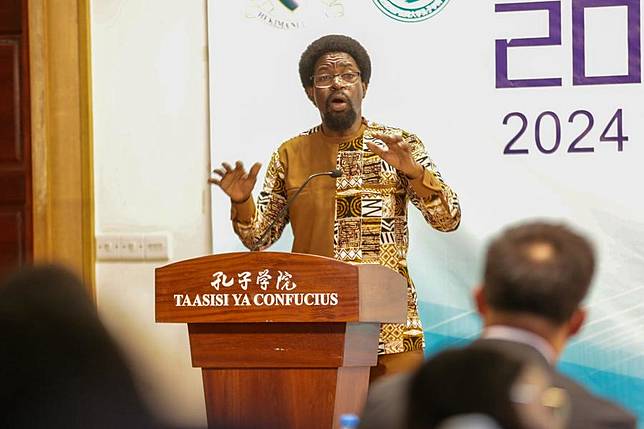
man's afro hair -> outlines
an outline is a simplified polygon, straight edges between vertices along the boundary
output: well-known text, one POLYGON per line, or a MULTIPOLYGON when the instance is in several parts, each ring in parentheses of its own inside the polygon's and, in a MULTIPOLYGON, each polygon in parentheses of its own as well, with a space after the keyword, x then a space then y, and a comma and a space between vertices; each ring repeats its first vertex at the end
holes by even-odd
POLYGON ((302 84, 305 88, 313 86, 311 78, 313 74, 315 64, 320 57, 330 52, 343 52, 349 54, 356 62, 360 70, 362 81, 368 85, 371 74, 371 63, 370 58, 367 52, 361 44, 353 38, 342 35, 328 35, 320 38, 311 43, 302 54, 299 63, 299 72, 302 84))

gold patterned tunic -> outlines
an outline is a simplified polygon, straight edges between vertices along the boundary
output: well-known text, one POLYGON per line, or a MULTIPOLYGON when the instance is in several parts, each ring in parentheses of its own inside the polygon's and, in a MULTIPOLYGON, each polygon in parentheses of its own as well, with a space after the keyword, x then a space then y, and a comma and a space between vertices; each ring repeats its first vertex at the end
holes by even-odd
POLYGON ((345 137, 330 137, 323 134, 322 129, 318 126, 283 143, 273 155, 269 164, 264 184, 255 204, 251 197, 245 203, 233 204, 231 217, 235 231, 247 248, 254 248, 268 227, 275 219, 288 200, 311 174, 332 170, 338 168, 344 175, 336 179, 324 176, 313 179, 290 206, 284 220, 275 223, 261 247, 266 248, 278 239, 287 223, 291 224, 294 237, 292 251, 331 257, 347 262, 381 264, 401 273, 408 282, 408 308, 406 324, 382 324, 378 354, 389 354, 424 348, 423 332, 418 313, 416 291, 407 269, 406 257, 408 246, 407 205, 410 200, 422 213, 427 222, 439 231, 451 231, 458 227, 461 215, 457 196, 444 182, 420 140, 414 135, 398 129, 364 121, 356 135, 345 137), (426 169, 421 177, 411 180, 369 150, 365 142, 384 144, 370 135, 374 132, 389 133, 402 133, 403 140, 411 145, 413 158, 426 169))

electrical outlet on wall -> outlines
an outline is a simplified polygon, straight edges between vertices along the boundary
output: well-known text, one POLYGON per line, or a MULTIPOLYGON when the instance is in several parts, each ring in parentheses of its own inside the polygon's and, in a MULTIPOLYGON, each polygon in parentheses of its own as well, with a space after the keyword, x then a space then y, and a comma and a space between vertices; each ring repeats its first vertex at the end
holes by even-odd
POLYGON ((118 241, 119 251, 119 260, 144 260, 143 235, 141 234, 128 234, 126 235, 121 235, 118 241))
POLYGON ((166 260, 170 259, 169 250, 169 233, 155 233, 153 234, 145 234, 143 242, 144 252, 146 260, 166 260))
POLYGON ((119 260, 118 249, 119 251, 119 246, 118 242, 119 238, 118 235, 96 235, 96 256, 97 260, 106 261, 112 261, 119 260))
POLYGON ((169 251, 170 236, 166 231, 146 234, 136 233, 120 233, 100 234, 96 236, 96 257, 98 261, 144 261, 149 260, 153 261, 168 260, 170 256, 169 251))

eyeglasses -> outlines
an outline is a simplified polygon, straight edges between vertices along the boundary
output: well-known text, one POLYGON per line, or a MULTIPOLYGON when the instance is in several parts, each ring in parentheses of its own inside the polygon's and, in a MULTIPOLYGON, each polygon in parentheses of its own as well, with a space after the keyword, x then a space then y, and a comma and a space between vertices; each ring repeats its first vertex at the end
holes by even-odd
POLYGON ((343 73, 333 74, 325 74, 315 75, 311 77, 313 83, 316 88, 322 88, 322 89, 331 87, 335 81, 336 77, 340 77, 340 82, 351 85, 356 83, 361 74, 360 72, 348 71, 343 73))

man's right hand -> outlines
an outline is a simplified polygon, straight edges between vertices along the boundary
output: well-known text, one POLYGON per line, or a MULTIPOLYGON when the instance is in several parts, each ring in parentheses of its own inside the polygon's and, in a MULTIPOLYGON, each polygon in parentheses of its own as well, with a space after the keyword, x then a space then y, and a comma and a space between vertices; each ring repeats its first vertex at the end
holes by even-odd
POLYGON ((241 203, 250 198, 253 189, 256 182, 258 173, 261 167, 261 163, 255 163, 251 168, 249 172, 246 172, 241 161, 236 161, 234 170, 227 162, 222 163, 222 168, 213 169, 213 173, 220 177, 211 177, 208 182, 218 185, 230 198, 233 203, 241 203))

